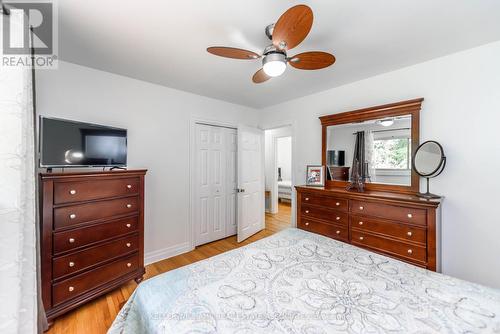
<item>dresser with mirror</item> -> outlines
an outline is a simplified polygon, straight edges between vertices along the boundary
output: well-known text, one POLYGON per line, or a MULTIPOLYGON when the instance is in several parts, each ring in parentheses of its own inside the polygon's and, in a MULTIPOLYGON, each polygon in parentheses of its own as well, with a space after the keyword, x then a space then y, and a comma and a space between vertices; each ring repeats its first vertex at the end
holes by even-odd
POLYGON ((297 186, 297 227, 308 231, 317 233, 404 261, 434 271, 440 271, 440 209, 441 199, 425 199, 417 196, 419 189, 419 176, 412 169, 412 157, 419 144, 420 115, 423 98, 329 115, 320 117, 322 128, 322 163, 326 168, 325 187, 297 186), (352 180, 361 180, 363 184, 363 191, 347 190, 352 180))

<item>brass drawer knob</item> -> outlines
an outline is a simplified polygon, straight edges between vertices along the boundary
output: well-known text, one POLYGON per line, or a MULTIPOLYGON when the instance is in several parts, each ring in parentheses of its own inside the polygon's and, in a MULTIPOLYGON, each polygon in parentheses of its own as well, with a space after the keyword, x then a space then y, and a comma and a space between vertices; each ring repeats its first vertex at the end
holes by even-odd
POLYGON ((309 210, 306 210, 305 213, 308 214, 309 212, 309 210))
POLYGON ((69 243, 74 243, 75 241, 75 239, 74 238, 70 238, 68 239, 69 243))
POLYGON ((131 247, 131 243, 126 243, 127 248, 128 247, 131 247))
POLYGON ((74 287, 72 286, 71 285, 68 289, 69 293, 70 292, 74 291, 74 287))
POLYGON ((412 218, 413 217, 411 213, 407 214, 408 219, 409 218, 412 218))
POLYGON ((310 224, 307 222, 304 224, 307 226, 310 224))
POLYGON ((407 253, 408 251, 408 254, 412 254, 413 253, 412 249, 408 249, 407 253))
POLYGON ((131 263, 127 263, 127 267, 131 267, 132 264, 131 263))
POLYGON ((307 197, 306 196, 305 201, 309 201, 309 198, 307 197))
POLYGON ((129 189, 133 188, 132 187, 132 185, 128 184, 127 187, 129 189))
POLYGON ((72 213, 74 214, 70 214, 69 217, 71 219, 75 219, 76 218, 76 214, 72 213))
POLYGON ((361 236, 360 235, 359 240, 364 240, 364 238, 365 237, 361 236))
POLYGON ((68 192, 72 195, 75 195, 77 193, 76 190, 72 189, 68 192))
POLYGON ((362 210, 365 208, 362 206, 360 206, 359 209, 362 210))
POLYGON ((127 204, 126 206, 127 208, 131 208, 132 206, 132 204, 127 204))
POLYGON ((69 267, 74 267, 75 265, 75 263, 73 262, 69 262, 69 267))
POLYGON ((340 206, 340 203, 338 202, 336 202, 336 206, 340 206))
POLYGON ((338 236, 340 234, 340 230, 337 230, 336 233, 338 236))
POLYGON ((412 236, 412 232, 410 231, 408 231, 407 234, 407 236, 411 237, 412 236))
POLYGON ((340 220, 340 217, 337 216, 336 219, 337 221, 340 220))
POLYGON ((363 221, 359 221, 359 225, 363 225, 364 224, 363 221))
POLYGON ((131 226, 130 222, 129 224, 128 222, 126 225, 127 228, 130 228, 131 226))

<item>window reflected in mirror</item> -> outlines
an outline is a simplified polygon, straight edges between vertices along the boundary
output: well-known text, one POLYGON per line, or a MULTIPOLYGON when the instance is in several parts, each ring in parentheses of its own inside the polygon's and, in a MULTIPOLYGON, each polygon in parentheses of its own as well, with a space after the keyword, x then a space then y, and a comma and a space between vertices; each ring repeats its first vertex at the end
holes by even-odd
POLYGON ((348 181, 352 180, 354 174, 358 174, 367 183, 374 183, 411 186, 411 115, 403 115, 395 117, 391 117, 354 123, 327 126, 327 180, 348 181))

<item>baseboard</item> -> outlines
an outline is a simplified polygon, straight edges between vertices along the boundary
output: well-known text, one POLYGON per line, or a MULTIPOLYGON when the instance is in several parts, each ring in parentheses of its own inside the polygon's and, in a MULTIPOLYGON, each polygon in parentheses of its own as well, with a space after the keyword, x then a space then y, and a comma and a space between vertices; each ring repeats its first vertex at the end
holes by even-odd
POLYGON ((188 241, 181 244, 175 245, 162 249, 150 252, 145 253, 145 257, 144 261, 146 265, 166 259, 178 255, 191 251, 193 249, 188 241))

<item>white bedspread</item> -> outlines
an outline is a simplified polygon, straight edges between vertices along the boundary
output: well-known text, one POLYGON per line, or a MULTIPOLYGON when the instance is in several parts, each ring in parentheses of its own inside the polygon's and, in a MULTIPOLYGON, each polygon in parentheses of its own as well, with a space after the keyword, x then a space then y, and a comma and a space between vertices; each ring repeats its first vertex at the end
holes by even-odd
POLYGON ((500 333, 500 291, 432 272, 318 235, 296 229, 289 229, 246 246, 160 275, 141 283, 117 317, 109 333, 267 333, 486 333, 500 333))

